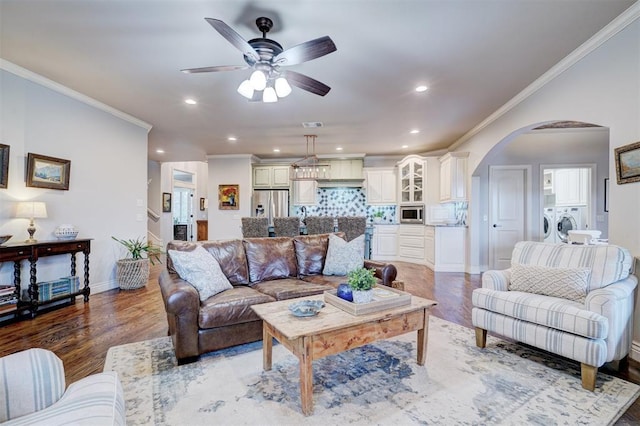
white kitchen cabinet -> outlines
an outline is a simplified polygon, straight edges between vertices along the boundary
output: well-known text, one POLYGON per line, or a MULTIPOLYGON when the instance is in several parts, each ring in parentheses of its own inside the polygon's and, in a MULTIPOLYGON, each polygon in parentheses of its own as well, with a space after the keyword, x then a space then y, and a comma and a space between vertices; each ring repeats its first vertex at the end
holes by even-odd
POLYGON ((289 175, 289 166, 260 165, 260 166, 253 166, 253 188, 289 188, 290 184, 289 175))
POLYGON ((589 180, 590 172, 589 168, 569 168, 567 169, 559 169, 553 170, 553 190, 555 194, 556 206, 567 206, 586 205, 589 199, 588 195, 590 188, 590 184, 589 180))
POLYGON ((293 205, 315 205, 317 201, 316 199, 317 187, 317 182, 312 180, 307 181, 294 181, 293 186, 293 205))
POLYGON ((329 160, 330 168, 330 180, 363 180, 363 159, 350 159, 348 160, 329 160))
POLYGON ((466 227, 454 226, 433 226, 427 225, 425 231, 425 262, 428 267, 437 272, 464 272, 466 259, 466 227))
POLYGON ((424 235, 425 229, 425 225, 399 225, 398 232, 398 254, 397 259, 401 261, 423 264, 425 263, 425 239, 424 235))
POLYGON ((426 179, 426 158, 416 155, 411 155, 406 157, 398 163, 398 181, 399 201, 401 204, 420 203, 425 203, 425 194, 424 190, 427 184, 426 179))
POLYGON ((395 204, 397 201, 397 193, 396 188, 397 184, 395 168, 369 168, 365 170, 366 190, 367 204, 372 205, 384 205, 395 204))
POLYGON ((398 244, 398 225, 374 225, 373 229, 372 244, 371 260, 392 261, 397 258, 398 244))
POLYGON ((440 202, 448 202, 467 201, 466 179, 467 169, 467 162, 468 152, 450 152, 440 158, 440 202))

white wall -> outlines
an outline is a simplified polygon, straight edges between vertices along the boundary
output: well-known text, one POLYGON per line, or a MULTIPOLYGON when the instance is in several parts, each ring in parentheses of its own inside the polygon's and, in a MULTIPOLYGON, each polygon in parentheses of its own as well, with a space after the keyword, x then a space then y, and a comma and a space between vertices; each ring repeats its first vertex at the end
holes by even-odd
POLYGON ((251 202, 252 188, 251 184, 252 160, 252 155, 228 156, 208 156, 209 198, 209 239, 230 239, 242 237, 241 224, 241 217, 251 215, 251 202), (238 210, 218 210, 218 186, 222 184, 239 184, 240 201, 238 210))
MULTIPOLYGON (((13 218, 16 202, 23 200, 45 201, 49 218, 36 220, 36 238, 41 241, 55 239, 52 233, 58 225, 69 223, 78 227, 80 238, 91 238, 90 277, 92 294, 115 287, 115 262, 126 254, 110 236, 127 239, 146 236, 147 174, 147 128, 117 117, 101 108, 79 101, 73 92, 54 84, 48 87, 44 78, 40 80, 44 85, 32 81, 33 74, 14 66, 14 71, 28 78, 0 69, 0 141, 10 146, 9 180, 7 189, 0 189, 0 234, 14 234, 9 243, 22 241, 28 237, 26 230, 29 220, 13 218), (71 160, 69 191, 33 188, 27 188, 25 184, 25 159, 28 152, 71 160)), ((69 256, 52 256, 38 261, 38 281, 55 279, 69 274, 69 256)), ((13 264, 4 262, 0 267, 0 283, 13 283, 13 264)), ((22 283, 28 283, 28 267, 22 267, 22 283)), ((76 259, 81 264, 83 256, 79 254, 76 259)), ((80 266, 77 274, 83 274, 80 266)))
MULTIPOLYGON (((634 16, 632 22, 593 51, 510 110, 478 131, 465 141, 457 146, 456 150, 472 152, 469 158, 469 169, 471 174, 491 149, 498 144, 507 144, 522 129, 529 129, 539 123, 561 120, 574 120, 598 124, 609 128, 610 134, 609 151, 609 165, 611 184, 611 193, 609 219, 609 242, 628 248, 635 257, 640 255, 640 183, 616 185, 613 148, 640 141, 640 25, 639 16, 640 5, 636 5, 630 9, 634 16)), ((470 230, 476 237, 482 224, 478 219, 483 214, 471 214, 470 230)), ((640 341, 640 309, 636 308, 634 346, 640 341)), ((477 251, 487 250, 487 241, 478 239, 472 250, 477 252, 471 258, 478 259, 477 251)), ((475 191, 471 196, 470 209, 478 207, 480 194, 475 191)), ((640 353, 636 351, 633 357, 638 360, 640 353)))

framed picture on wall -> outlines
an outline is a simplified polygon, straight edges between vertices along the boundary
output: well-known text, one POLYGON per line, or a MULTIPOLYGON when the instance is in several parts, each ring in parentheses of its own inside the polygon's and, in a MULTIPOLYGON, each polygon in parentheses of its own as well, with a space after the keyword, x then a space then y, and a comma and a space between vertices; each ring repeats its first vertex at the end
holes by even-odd
POLYGON ((640 142, 636 142, 628 145, 619 147, 615 149, 615 157, 617 181, 618 184, 622 184, 636 182, 640 182, 640 142))
POLYGON ((162 193, 162 212, 171 212, 171 197, 172 199, 171 193, 167 193, 166 192, 162 193))
POLYGON ((8 184, 8 178, 9 156, 9 145, 0 144, 0 188, 7 188, 8 184))
POLYGON ((63 190, 69 190, 70 164, 70 160, 68 160, 31 153, 27 154, 27 168, 26 187, 32 187, 63 190))
POLYGON ((239 185, 235 184, 227 184, 225 185, 219 185, 218 195, 219 201, 219 210, 239 210, 239 185))

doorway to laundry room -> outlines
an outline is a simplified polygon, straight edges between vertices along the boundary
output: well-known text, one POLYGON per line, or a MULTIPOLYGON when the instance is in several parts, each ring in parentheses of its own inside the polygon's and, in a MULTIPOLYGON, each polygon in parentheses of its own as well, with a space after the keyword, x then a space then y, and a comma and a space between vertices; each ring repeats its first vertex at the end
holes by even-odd
POLYGON ((593 178, 596 174, 595 170, 596 166, 592 165, 542 166, 541 174, 543 181, 541 186, 543 190, 542 198, 543 202, 543 233, 545 242, 558 243, 572 242, 569 231, 582 230, 596 230, 594 198, 595 187, 593 178))

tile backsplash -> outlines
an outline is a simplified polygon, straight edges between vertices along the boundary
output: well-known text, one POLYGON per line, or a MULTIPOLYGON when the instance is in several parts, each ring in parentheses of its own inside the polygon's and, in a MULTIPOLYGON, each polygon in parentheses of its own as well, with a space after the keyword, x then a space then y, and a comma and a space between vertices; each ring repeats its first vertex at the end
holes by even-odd
POLYGON ((302 206, 294 205, 294 214, 300 217, 313 216, 367 216, 369 222, 373 222, 373 214, 377 212, 382 212, 382 222, 390 223, 394 223, 396 219, 396 205, 380 206, 371 206, 366 204, 366 192, 361 188, 318 188, 317 193, 317 204, 313 206, 302 206))

